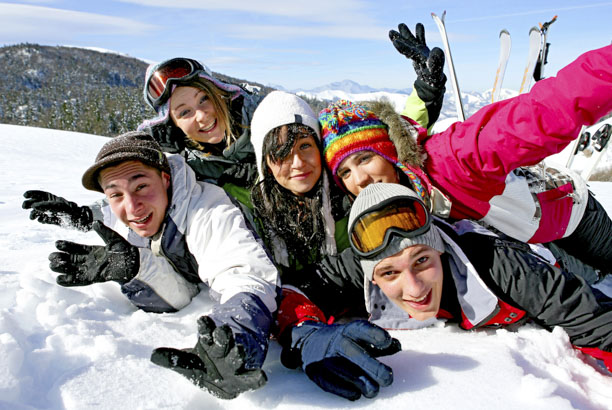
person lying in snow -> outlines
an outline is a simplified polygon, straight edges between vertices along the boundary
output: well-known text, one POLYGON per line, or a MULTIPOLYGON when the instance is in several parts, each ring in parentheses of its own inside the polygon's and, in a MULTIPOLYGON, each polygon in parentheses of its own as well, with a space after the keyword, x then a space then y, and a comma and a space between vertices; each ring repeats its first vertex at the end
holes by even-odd
POLYGON ((30 208, 37 218, 57 218, 50 223, 61 223, 57 214, 48 211, 50 204, 71 209, 69 225, 85 230, 94 229, 105 242, 104 246, 84 245, 61 240, 56 242, 57 251, 50 255, 50 269, 59 273, 55 281, 61 286, 85 286, 100 282, 115 281, 121 285, 121 290, 136 307, 149 312, 174 312, 187 305, 198 292, 202 283, 208 285, 212 296, 219 301, 212 311, 198 320, 198 340, 194 349, 157 348, 150 357, 153 362, 176 371, 217 397, 230 399, 245 391, 258 388, 265 384, 267 378, 261 368, 267 352, 268 340, 280 284, 277 271, 263 246, 247 225, 241 212, 222 189, 209 183, 196 181, 195 175, 180 155, 164 155, 158 143, 145 132, 130 132, 109 140, 100 150, 93 165, 85 171, 81 181, 86 189, 104 193, 107 199, 97 208, 77 205, 47 193, 47 205, 36 194, 26 193, 25 208, 30 208))
MULTIPOLYGON (((517 325, 529 320, 549 330, 558 325, 566 331, 573 347, 600 360, 612 371, 612 299, 589 285, 581 278, 558 268, 524 243, 498 236, 472 221, 460 220, 451 225, 432 216, 417 194, 407 187, 398 184, 376 183, 367 186, 356 198, 349 216, 349 234, 351 246, 359 257, 364 274, 365 303, 372 323, 388 330, 412 329, 430 325, 438 320, 454 321, 464 330, 517 325)), ((351 399, 358 398, 366 390, 365 397, 374 397, 381 387, 390 385, 393 379, 392 369, 376 360, 379 352, 373 346, 394 346, 390 335, 381 332, 373 333, 370 339, 356 339, 351 343, 339 343, 346 332, 337 332, 333 325, 326 325, 324 314, 311 304, 308 320, 290 330, 290 343, 283 353, 298 363, 302 362, 308 374, 308 366, 326 366, 326 377, 313 380, 326 391, 351 399), (366 366, 359 379, 351 377, 351 368, 345 364, 356 358, 366 366), (312 360, 316 352, 320 358, 328 346, 335 347, 336 361, 327 356, 327 362, 312 360), (364 359, 370 353, 369 362, 364 359)), ((363 320, 348 323, 356 328, 364 326, 363 320)))

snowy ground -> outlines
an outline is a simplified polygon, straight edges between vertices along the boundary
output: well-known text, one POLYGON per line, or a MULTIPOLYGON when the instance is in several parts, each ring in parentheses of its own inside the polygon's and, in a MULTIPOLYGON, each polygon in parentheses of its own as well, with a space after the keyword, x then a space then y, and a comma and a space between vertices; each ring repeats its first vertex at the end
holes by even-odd
MULTIPOLYGON (((512 332, 506 330, 466 332, 449 325, 414 331, 392 332, 402 343, 403 351, 382 361, 393 367, 395 380, 392 386, 383 389, 377 398, 349 402, 319 390, 302 372, 285 369, 279 362, 280 347, 273 341, 264 368, 268 376, 268 385, 231 401, 217 400, 174 372, 153 365, 149 360, 152 349, 160 346, 191 347, 195 344, 196 319, 210 309, 210 301, 204 292, 182 311, 174 314, 150 314, 135 309, 121 294, 117 284, 109 283, 79 288, 62 288, 56 284, 47 260, 57 238, 100 244, 96 236, 44 225, 29 220, 27 211, 21 209, 22 193, 28 189, 44 189, 85 205, 99 196, 81 188, 80 177, 106 139, 88 135, 14 126, 0 125, 0 140, 4 153, 0 168, 0 242, 0 409, 85 409, 89 408, 128 409, 196 409, 345 408, 466 409, 612 409, 612 378, 590 360, 572 349, 564 332, 558 329, 551 333, 529 325, 512 332)), ((612 183, 592 183, 591 187, 612 215, 612 183)), ((611 279, 603 290, 612 293, 611 279)))

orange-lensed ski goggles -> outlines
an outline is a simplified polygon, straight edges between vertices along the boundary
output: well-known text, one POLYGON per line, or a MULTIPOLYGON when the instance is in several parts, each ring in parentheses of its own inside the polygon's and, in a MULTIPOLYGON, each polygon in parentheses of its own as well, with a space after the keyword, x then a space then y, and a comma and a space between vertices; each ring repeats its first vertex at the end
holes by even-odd
POLYGON ((412 197, 395 197, 382 202, 375 208, 370 208, 357 216, 350 228, 349 240, 352 248, 359 255, 363 257, 371 257, 383 251, 390 241, 393 235, 405 238, 411 238, 422 234, 430 230, 431 218, 424 204, 419 199, 412 197))

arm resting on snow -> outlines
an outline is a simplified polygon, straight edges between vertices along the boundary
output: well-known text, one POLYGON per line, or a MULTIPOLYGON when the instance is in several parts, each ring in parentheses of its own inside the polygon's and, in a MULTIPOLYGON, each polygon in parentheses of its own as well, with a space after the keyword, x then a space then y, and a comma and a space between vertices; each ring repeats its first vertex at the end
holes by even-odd
MULTIPOLYGON (((488 241, 495 240, 494 253, 490 271, 490 278, 482 277, 496 294, 503 295, 510 299, 506 301, 526 311, 531 318, 544 327, 550 329, 556 326, 562 327, 568 333, 571 343, 575 346, 591 349, 591 353, 601 352, 600 357, 593 353, 593 356, 604 359, 608 368, 612 367, 612 299, 587 284, 583 279, 549 264, 539 257, 525 250, 524 244, 500 239, 481 238, 488 241)), ((476 242, 472 242, 473 249, 483 249, 476 242)))
POLYGON ((253 369, 260 368, 263 363, 267 352, 268 340, 272 323, 272 314, 258 296, 251 293, 237 293, 223 303, 216 305, 208 316, 211 317, 218 326, 226 324, 232 329, 236 342, 242 345, 245 349, 247 360, 245 364, 245 369, 253 369))
POLYGON ((223 303, 237 294, 248 293, 257 296, 270 312, 276 311, 276 300, 280 285, 279 274, 256 233, 250 229, 242 213, 230 200, 227 195, 221 188, 207 184, 203 193, 210 204, 209 209, 200 208, 193 217, 187 240, 190 250, 198 262, 200 279, 209 286, 212 293, 223 303))

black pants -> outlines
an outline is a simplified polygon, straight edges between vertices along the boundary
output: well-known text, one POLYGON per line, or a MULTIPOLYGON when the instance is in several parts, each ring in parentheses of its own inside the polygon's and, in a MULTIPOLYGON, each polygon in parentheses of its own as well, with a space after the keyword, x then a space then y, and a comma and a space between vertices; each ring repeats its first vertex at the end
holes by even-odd
POLYGON ((576 229, 570 236, 553 242, 571 255, 599 270, 602 276, 612 273, 612 221, 600 203, 594 197, 589 191, 588 202, 584 215, 576 229))

